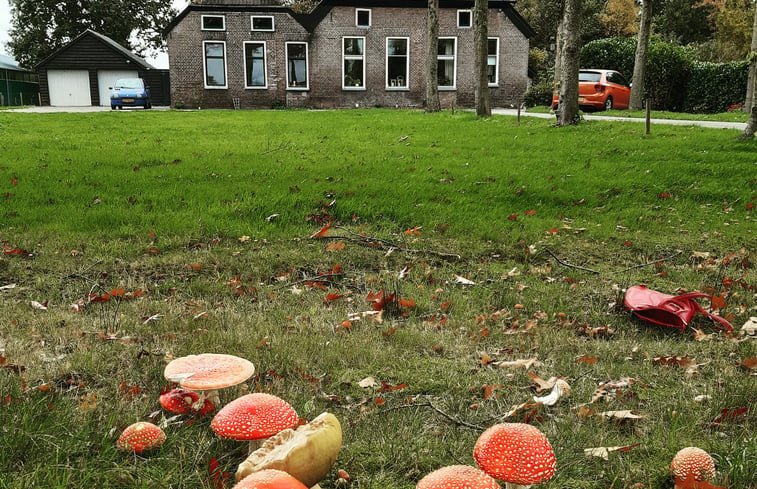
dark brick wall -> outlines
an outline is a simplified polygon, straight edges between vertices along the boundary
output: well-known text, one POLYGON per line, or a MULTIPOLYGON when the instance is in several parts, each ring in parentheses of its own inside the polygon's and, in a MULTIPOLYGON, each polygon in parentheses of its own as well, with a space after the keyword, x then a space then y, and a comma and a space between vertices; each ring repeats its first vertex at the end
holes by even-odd
MULTIPOLYGON (((284 12, 261 13, 274 16, 276 32, 250 32, 250 12, 217 12, 225 16, 226 30, 218 32, 200 30, 201 15, 214 14, 210 11, 190 12, 173 29, 168 37, 172 102, 206 108, 233 108, 233 98, 239 98, 241 108, 269 108, 276 103, 320 108, 368 106, 407 107, 423 107, 425 100, 424 70, 426 10, 421 8, 372 8, 371 28, 355 27, 355 7, 333 7, 311 34, 284 12), (355 91, 342 89, 342 36, 365 36, 366 90, 355 91), (385 86, 386 53, 386 37, 406 37, 410 38, 408 91, 387 90, 385 86), (310 89, 306 91, 286 90, 285 41, 304 41, 309 43, 309 73, 310 89), (268 90, 244 89, 243 41, 266 40, 268 90), (221 40, 226 42, 227 89, 204 89, 203 40, 221 40)), ((500 10, 490 8, 489 23, 489 37, 499 37, 499 84, 490 90, 494 107, 518 103, 527 87, 528 40, 500 10)), ((457 71, 456 90, 439 92, 443 106, 469 107, 473 105, 473 30, 457 28, 457 9, 440 9, 440 37, 457 37, 457 71)))

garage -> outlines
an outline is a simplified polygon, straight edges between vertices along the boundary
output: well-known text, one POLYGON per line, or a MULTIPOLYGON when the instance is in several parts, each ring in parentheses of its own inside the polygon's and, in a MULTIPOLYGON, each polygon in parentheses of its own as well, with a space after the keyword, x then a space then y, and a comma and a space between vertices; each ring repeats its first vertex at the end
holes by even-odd
POLYGON ((87 70, 47 70, 47 76, 50 98, 50 105, 55 106, 87 106, 92 105, 89 81, 89 75, 87 70))
POLYGON ((100 70, 98 73, 98 88, 100 103, 101 106, 110 106, 110 93, 115 81, 122 78, 139 78, 137 70, 100 70))
POLYGON ((37 64, 35 68, 39 79, 39 96, 42 105, 63 106, 108 106, 110 102, 110 87, 117 78, 142 78, 147 86, 151 86, 151 100, 153 105, 170 105, 170 87, 168 70, 157 69, 128 49, 106 36, 91 30, 86 30, 37 64))

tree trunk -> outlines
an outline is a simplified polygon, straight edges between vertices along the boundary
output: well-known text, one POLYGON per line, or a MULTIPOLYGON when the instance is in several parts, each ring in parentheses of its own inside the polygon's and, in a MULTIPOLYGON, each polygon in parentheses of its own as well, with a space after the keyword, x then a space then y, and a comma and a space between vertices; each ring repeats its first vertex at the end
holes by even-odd
POLYGON ((438 33, 439 29, 438 18, 438 10, 439 0, 428 0, 427 31, 426 87, 426 113, 439 112, 441 109, 438 90, 438 33))
POLYGON ((635 57, 631 91, 629 103, 629 109, 634 110, 641 110, 644 96, 644 84, 650 32, 651 20, 651 0, 644 0, 642 6, 637 45, 635 57))
POLYGON ((745 129, 741 137, 743 139, 753 139, 757 130, 757 4, 755 7, 752 44, 752 49, 749 55, 749 64, 750 82, 747 91, 747 99, 745 105, 749 105, 749 110, 750 116, 745 129))
POLYGON ((578 75, 580 63, 580 32, 582 0, 566 0, 563 11, 562 28, 562 35, 563 39, 561 52, 560 71, 559 106, 557 116, 557 126, 574 125, 579 123, 578 88, 578 75))
POLYGON ((488 0, 475 0, 473 15, 474 41, 474 64, 475 82, 474 87, 476 114, 480 117, 491 117, 490 97, 488 85, 488 0))
POLYGON ((755 103, 755 79, 757 76, 757 67, 753 58, 757 55, 757 5, 754 5, 754 12, 753 35, 751 44, 750 63, 749 74, 746 97, 744 107, 744 111, 748 113, 752 113, 752 108, 755 103))
POLYGON ((555 59, 554 80, 554 84, 553 82, 555 88, 559 87, 560 74, 561 70, 562 50, 563 39, 562 18, 558 24, 557 29, 555 45, 555 59))

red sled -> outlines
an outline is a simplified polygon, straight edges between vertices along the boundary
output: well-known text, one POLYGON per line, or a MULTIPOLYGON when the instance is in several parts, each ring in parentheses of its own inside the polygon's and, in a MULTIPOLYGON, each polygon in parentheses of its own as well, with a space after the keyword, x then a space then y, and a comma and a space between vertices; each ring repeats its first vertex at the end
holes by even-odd
POLYGON ((625 294, 624 306, 640 319, 662 326, 671 327, 684 330, 696 314, 700 314, 713 320, 717 329, 729 332, 733 331, 733 326, 725 319, 717 315, 705 311, 695 299, 700 298, 706 298, 712 300, 712 296, 701 292, 693 292, 675 296, 666 294, 649 289, 642 285, 630 287, 625 294))

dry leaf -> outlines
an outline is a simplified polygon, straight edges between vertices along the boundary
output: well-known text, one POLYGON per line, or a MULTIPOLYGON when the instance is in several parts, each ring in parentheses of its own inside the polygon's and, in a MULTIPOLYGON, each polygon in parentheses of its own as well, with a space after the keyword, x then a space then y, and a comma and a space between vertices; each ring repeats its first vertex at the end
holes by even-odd
POLYGON ((237 239, 242 243, 244 243, 250 240, 251 238, 249 236, 245 235, 237 239))
POLYGON ((522 367, 527 370, 532 367, 543 365, 535 358, 528 359, 524 359, 512 361, 504 361, 492 362, 492 365, 496 365, 500 368, 515 367, 522 367))
POLYGON ((534 373, 528 373, 527 375, 537 384, 535 388, 536 391, 539 392, 543 390, 552 389, 558 380, 558 378, 553 376, 546 381, 542 380, 539 375, 534 373))
POLYGON ((571 389, 569 385, 566 381, 558 379, 549 395, 542 397, 534 397, 534 402, 541 403, 546 406, 551 406, 555 405, 560 398, 569 396, 571 389))
POLYGON ((593 457, 597 457, 601 458, 605 460, 609 460, 609 453, 620 451, 627 451, 631 449, 639 446, 641 444, 633 444, 635 445, 627 446, 604 447, 588 448, 584 449, 585 455, 589 458, 593 457))
POLYGON ((266 221, 269 222, 270 222, 276 218, 279 217, 279 214, 272 214, 265 218, 266 221))
POLYGON ((345 248, 345 243, 341 241, 336 241, 331 243, 326 247, 326 251, 333 252, 340 252, 344 250, 345 248))
POLYGON ((639 415, 635 414, 633 410, 618 410, 616 411, 607 411, 598 413, 598 415, 609 420, 634 420, 643 419, 648 416, 643 415, 639 415))
POLYGON ((456 277, 455 283, 463 285, 475 285, 475 282, 472 281, 459 275, 455 275, 455 279, 456 277))
POLYGON ((0 286, 0 291, 5 290, 7 290, 15 288, 17 286, 15 283, 11 283, 11 284, 0 286))
POLYGON ((744 333, 749 336, 753 336, 757 337, 757 317, 750 317, 748 321, 743 325, 741 329, 744 333))
POLYGON ((358 385, 363 388, 371 388, 376 387, 379 385, 378 384, 373 377, 368 377, 359 381, 358 385))
POLYGON ((36 310, 46 311, 47 310, 47 306, 44 304, 40 303, 36 301, 31 301, 31 307, 36 310))

